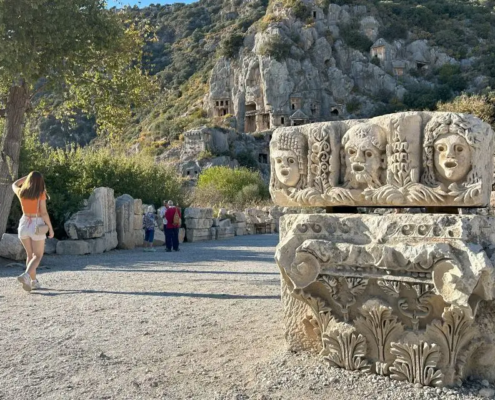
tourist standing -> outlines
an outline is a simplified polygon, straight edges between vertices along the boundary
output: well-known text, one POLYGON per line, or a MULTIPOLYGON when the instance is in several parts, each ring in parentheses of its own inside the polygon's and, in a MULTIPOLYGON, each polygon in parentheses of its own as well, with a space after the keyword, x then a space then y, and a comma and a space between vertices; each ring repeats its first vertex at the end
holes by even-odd
MULTIPOLYGON (((165 217, 165 214, 168 208, 168 203, 165 199, 163 202, 163 206, 159 209, 159 214, 162 219, 163 223, 163 231, 166 239, 167 235, 166 233, 167 225, 167 221, 165 217)), ((164 245, 166 245, 166 241, 165 239, 164 245)))
POLYGON ((182 221, 180 209, 178 207, 174 207, 173 203, 170 199, 168 202, 168 208, 165 214, 165 218, 167 222, 166 237, 166 242, 167 252, 171 252, 172 248, 176 251, 179 251, 179 229, 182 221))
POLYGON ((153 211, 153 206, 149 206, 146 213, 143 216, 143 228, 145 231, 144 247, 144 251, 153 252, 157 250, 153 248, 154 235, 155 225, 155 216, 153 211))
POLYGON ((50 239, 54 237, 54 231, 47 211, 46 204, 47 194, 44 179, 41 173, 34 171, 27 176, 20 179, 13 183, 12 188, 20 201, 23 214, 19 222, 18 235, 26 252, 26 271, 17 278, 22 285, 23 289, 29 292, 33 289, 39 289, 40 285, 36 275, 36 271, 44 254, 45 241, 47 233, 50 239))

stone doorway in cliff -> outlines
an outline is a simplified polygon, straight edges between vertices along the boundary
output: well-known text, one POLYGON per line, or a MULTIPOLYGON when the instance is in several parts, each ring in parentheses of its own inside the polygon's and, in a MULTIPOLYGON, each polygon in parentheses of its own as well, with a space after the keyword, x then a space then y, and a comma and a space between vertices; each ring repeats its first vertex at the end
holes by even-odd
POLYGON ((252 116, 246 116, 245 119, 245 132, 249 133, 256 132, 256 116, 254 115, 250 115, 252 116))
POLYGON ((270 129, 270 114, 262 114, 261 117, 261 124, 260 129, 261 131, 270 129))

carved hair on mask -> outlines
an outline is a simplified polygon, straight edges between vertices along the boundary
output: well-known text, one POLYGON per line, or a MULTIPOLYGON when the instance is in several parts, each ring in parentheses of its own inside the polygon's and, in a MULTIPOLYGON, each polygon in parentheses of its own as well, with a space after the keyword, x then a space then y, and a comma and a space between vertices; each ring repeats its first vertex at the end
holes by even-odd
POLYGON ((271 152, 271 186, 277 189, 288 188, 288 187, 300 189, 306 187, 307 175, 307 140, 304 135, 293 130, 285 130, 280 133, 275 141, 272 141, 271 152))
POLYGON ((481 160, 481 147, 469 121, 459 114, 453 113, 445 113, 433 117, 425 127, 425 134, 423 158, 424 171, 423 176, 423 181, 427 186, 434 187, 444 184, 448 186, 453 183, 469 185, 481 181, 483 162, 473 163, 473 160, 481 160))
POLYGON ((376 188, 380 186, 384 183, 382 177, 383 172, 386 167, 386 139, 387 135, 384 129, 377 125, 368 123, 361 123, 350 128, 345 134, 342 139, 343 151, 343 156, 342 165, 345 165, 345 171, 344 182, 347 188, 356 189, 376 188))

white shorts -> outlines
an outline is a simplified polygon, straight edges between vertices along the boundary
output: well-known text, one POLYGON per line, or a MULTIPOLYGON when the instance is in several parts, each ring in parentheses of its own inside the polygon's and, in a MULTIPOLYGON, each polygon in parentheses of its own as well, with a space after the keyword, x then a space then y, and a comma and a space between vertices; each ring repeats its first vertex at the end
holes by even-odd
POLYGON ((35 241, 45 240, 47 235, 36 235, 35 230, 36 224, 40 225, 44 224, 43 218, 29 217, 23 215, 19 222, 18 233, 18 237, 21 239, 25 239, 30 238, 35 241))

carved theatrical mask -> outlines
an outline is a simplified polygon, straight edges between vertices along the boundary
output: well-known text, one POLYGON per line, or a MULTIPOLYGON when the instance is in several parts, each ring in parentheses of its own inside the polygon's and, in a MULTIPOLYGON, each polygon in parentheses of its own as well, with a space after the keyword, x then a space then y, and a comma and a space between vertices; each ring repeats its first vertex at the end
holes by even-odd
POLYGON ((275 170, 277 178, 281 183, 289 187, 295 187, 299 181, 301 174, 299 170, 299 165, 296 153, 291 150, 278 150, 273 154, 273 158, 275 162, 275 170))
POLYGON ((346 169, 346 178, 349 182, 349 187, 355 189, 373 188, 381 185, 380 179, 382 172, 385 167, 385 144, 381 130, 381 128, 371 125, 357 125, 349 130, 344 137, 344 145, 346 169))
POLYGON ((434 166, 441 180, 445 183, 452 183, 461 181, 466 177, 471 168, 471 149, 464 137, 453 133, 440 135, 434 142, 434 166))

